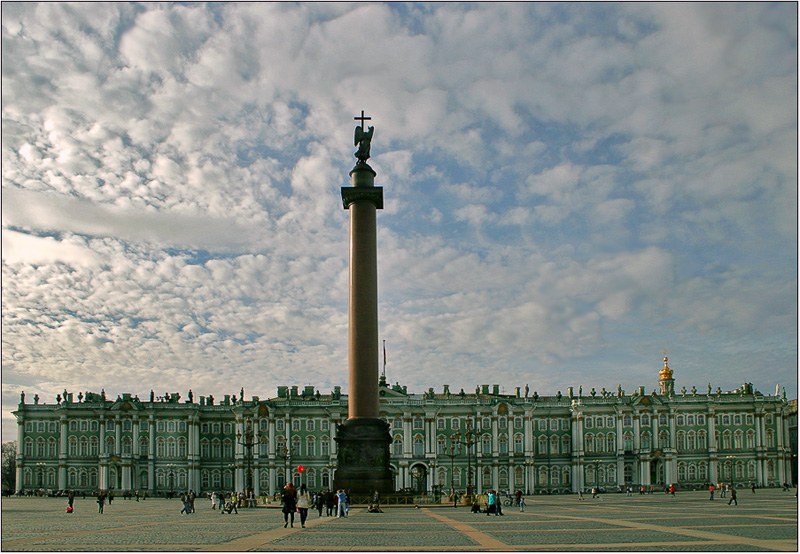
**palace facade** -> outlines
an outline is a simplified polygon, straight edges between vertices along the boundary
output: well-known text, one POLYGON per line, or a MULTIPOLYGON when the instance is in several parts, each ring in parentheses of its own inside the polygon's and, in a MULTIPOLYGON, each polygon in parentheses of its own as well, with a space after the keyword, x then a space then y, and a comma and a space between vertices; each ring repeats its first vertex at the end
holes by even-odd
MULTIPOLYGON (((611 489, 676 483, 681 488, 700 488, 711 482, 772 486, 792 480, 789 423, 790 406, 785 395, 764 395, 747 382, 735 391, 674 390, 673 374, 665 355, 656 390, 647 395, 643 386, 633 393, 590 390, 543 396, 516 387, 515 394, 502 394, 498 385, 481 385, 471 392, 430 389, 422 394, 409 393, 405 387, 380 380, 380 416, 388 422, 392 439, 390 450, 395 489, 429 491, 511 489, 533 494, 543 492, 571 492, 595 486, 611 489)), ((22 399, 14 414, 18 421, 17 490, 44 489, 147 491, 150 495, 189 489, 197 491, 253 489, 257 495, 273 494, 289 480, 306 483, 311 489, 331 487, 337 458, 336 428, 347 418, 347 398, 338 387, 326 395, 312 387, 280 386, 274 399, 226 395, 219 401, 209 396, 182 400, 178 393, 156 397, 152 390, 148 401, 126 393, 111 401, 102 393, 59 394, 54 405, 22 399)))

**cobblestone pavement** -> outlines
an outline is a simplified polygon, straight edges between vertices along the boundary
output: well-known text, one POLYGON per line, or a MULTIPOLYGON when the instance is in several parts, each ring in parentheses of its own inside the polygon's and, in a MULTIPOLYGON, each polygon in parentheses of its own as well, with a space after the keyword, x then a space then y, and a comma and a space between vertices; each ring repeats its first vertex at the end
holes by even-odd
POLYGON ((66 499, 34 498, 3 498, 2 503, 2 551, 481 551, 798 551, 797 500, 793 493, 761 489, 755 494, 743 490, 739 495, 739 505, 728 505, 728 498, 709 501, 707 492, 678 493, 674 499, 664 494, 626 496, 617 494, 579 501, 576 496, 529 497, 524 513, 507 506, 503 517, 472 514, 465 507, 387 507, 384 514, 369 514, 361 507, 353 507, 348 518, 319 518, 313 510, 305 529, 300 527, 298 515, 294 527, 284 528, 282 513, 276 508, 243 509, 232 515, 211 511, 209 501, 198 501, 196 514, 180 516, 180 501, 153 499, 139 502, 117 499, 100 515, 94 499, 75 499, 75 514, 65 514, 66 499))

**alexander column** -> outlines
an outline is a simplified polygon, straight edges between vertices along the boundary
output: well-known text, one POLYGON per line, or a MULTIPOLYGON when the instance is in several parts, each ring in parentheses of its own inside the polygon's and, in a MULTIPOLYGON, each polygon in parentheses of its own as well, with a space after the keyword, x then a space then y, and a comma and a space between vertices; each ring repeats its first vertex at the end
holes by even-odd
POLYGON ((357 494, 372 494, 376 490, 385 493, 392 491, 392 475, 389 465, 389 447, 391 440, 388 424, 378 417, 378 373, 379 359, 377 277, 376 211, 383 208, 383 188, 374 186, 375 171, 367 164, 374 127, 364 128, 364 121, 372 119, 362 115, 353 119, 362 121, 355 131, 356 157, 358 161, 350 173, 351 186, 341 188, 343 206, 350 214, 349 333, 349 374, 348 419, 337 428, 338 463, 334 479, 334 488, 347 490, 357 494))

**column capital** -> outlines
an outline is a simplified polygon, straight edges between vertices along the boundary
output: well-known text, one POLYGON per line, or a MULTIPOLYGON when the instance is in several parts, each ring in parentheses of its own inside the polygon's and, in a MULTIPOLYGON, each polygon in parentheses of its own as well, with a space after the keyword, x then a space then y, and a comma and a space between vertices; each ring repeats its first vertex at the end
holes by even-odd
POLYGON ((383 209, 383 191, 382 187, 366 186, 350 186, 341 188, 342 199, 344 209, 348 210, 352 204, 362 201, 367 201, 373 203, 377 209, 383 209))

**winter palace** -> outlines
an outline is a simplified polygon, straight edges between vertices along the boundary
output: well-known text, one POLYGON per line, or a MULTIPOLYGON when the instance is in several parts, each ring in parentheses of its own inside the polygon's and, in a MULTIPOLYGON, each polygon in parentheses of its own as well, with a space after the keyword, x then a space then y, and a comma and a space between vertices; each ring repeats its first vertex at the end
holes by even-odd
MULTIPOLYGON (((748 383, 733 391, 685 389, 675 392, 673 374, 665 358, 655 390, 648 394, 643 386, 634 392, 569 390, 545 397, 516 387, 516 394, 502 394, 498 385, 481 385, 473 391, 451 391, 446 384, 440 392, 409 393, 404 385, 388 385, 383 375, 379 387, 381 416, 389 423, 392 441, 390 452, 396 490, 430 491, 508 489, 534 493, 575 491, 596 486, 611 490, 629 486, 675 484, 681 488, 699 488, 710 482, 770 486, 792 481, 789 430, 790 405, 785 396, 763 394, 748 383)), ((151 495, 190 489, 197 491, 253 489, 256 495, 273 494, 288 480, 305 483, 313 489, 330 487, 336 464, 336 429, 347 417, 347 398, 338 387, 326 395, 312 387, 280 386, 275 399, 243 398, 244 393, 216 398, 151 393, 146 401, 126 393, 113 400, 100 393, 59 394, 54 405, 25 399, 24 392, 15 414, 18 424, 17 489, 142 490, 151 495)))

